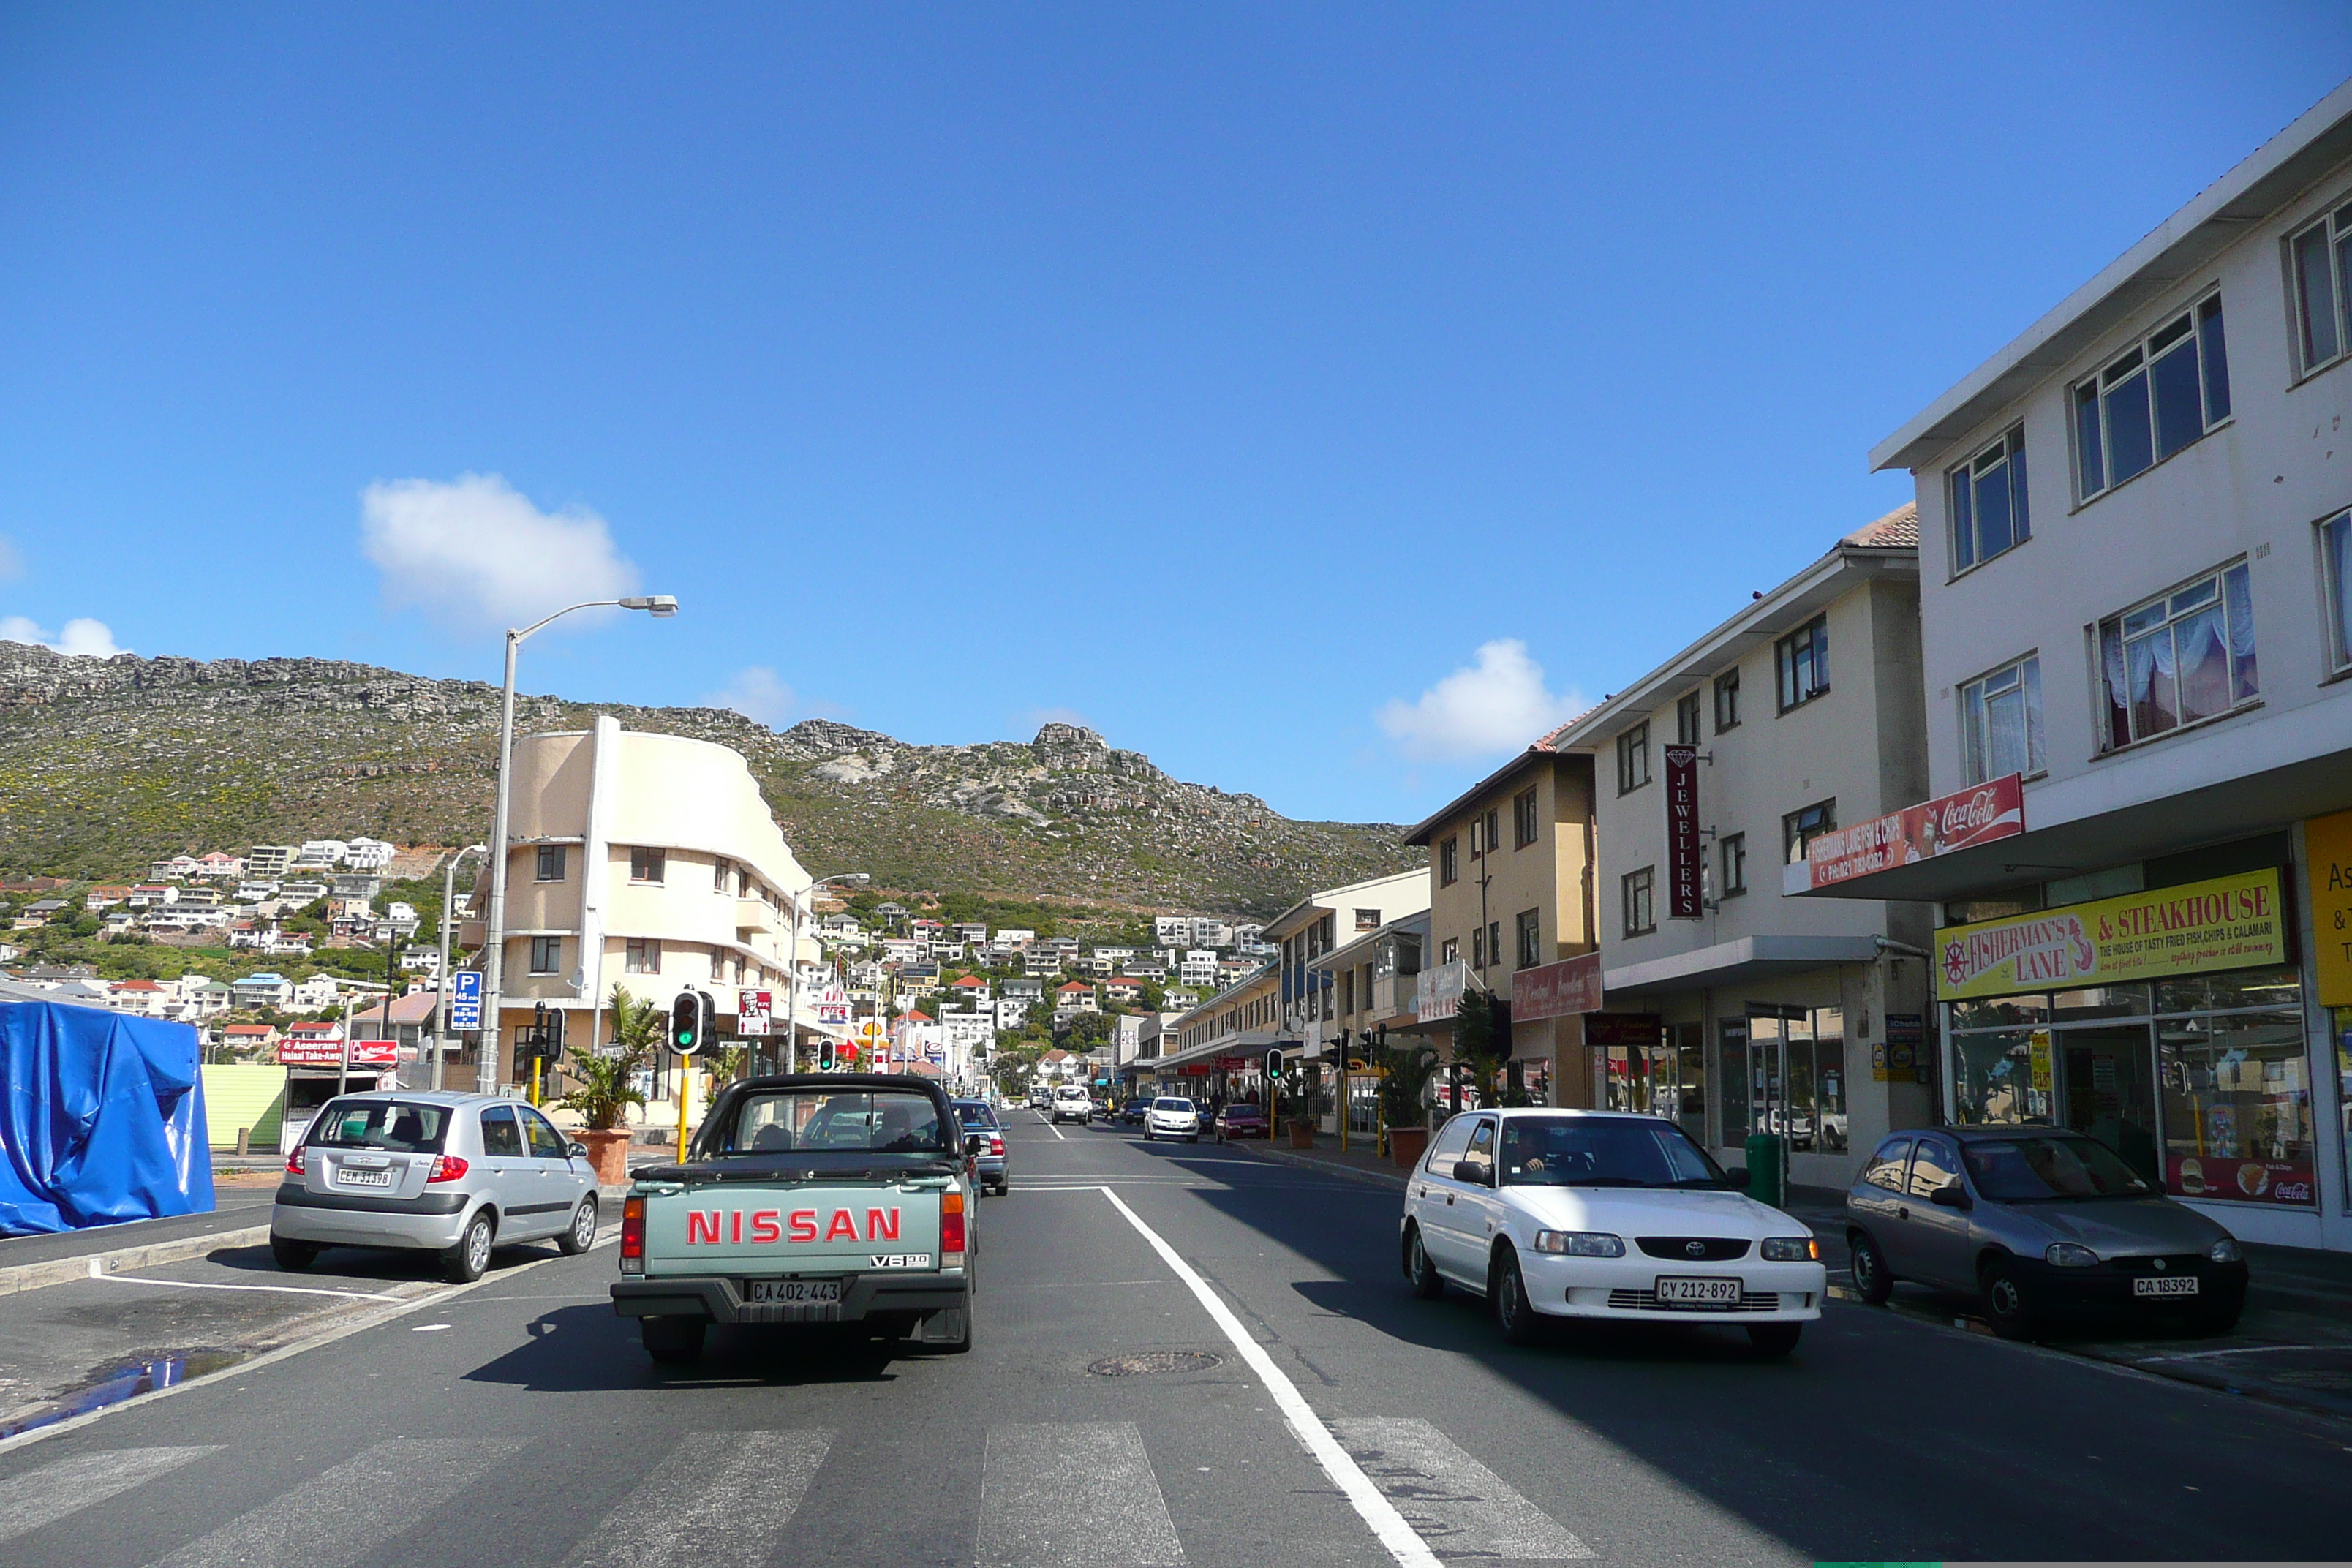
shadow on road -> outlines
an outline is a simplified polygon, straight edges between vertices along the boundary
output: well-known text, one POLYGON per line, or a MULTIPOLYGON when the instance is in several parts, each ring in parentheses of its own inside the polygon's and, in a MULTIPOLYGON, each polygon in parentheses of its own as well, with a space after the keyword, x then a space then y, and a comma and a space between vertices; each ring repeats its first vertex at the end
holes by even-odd
POLYGON ((940 1353, 919 1345, 877 1340, 850 1327, 736 1326, 712 1329, 700 1359, 691 1365, 667 1367, 654 1363, 642 1348, 635 1322, 615 1316, 609 1303, 571 1305, 542 1313, 528 1325, 530 1342, 466 1373, 466 1381, 501 1384, 543 1393, 604 1392, 666 1386, 794 1386, 893 1381, 895 1362, 940 1353))

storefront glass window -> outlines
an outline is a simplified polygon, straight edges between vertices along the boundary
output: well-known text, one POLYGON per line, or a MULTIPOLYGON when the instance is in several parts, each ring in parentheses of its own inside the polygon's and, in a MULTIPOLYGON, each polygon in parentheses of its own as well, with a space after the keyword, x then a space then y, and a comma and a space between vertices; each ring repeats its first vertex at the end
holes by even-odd
POLYGON ((2149 1015, 2149 987, 2144 984, 2129 984, 2056 993, 2051 999, 2050 1016, 2053 1022, 2068 1022, 2104 1018, 2144 1018, 2149 1015))
POLYGON ((2342 1123, 2339 1148, 2347 1163, 2347 1191, 2352 1191, 2352 1008, 2333 1009, 2331 1035, 2335 1043, 2336 1068, 2338 1073, 2338 1107, 2342 1123))
POLYGON ((2010 1124, 2049 1121, 2049 1036, 2047 1030, 2003 1030, 1952 1034, 1948 1044, 1952 1075, 1951 1121, 1958 1125, 2010 1124), (2043 1087, 2034 1087, 2037 1069, 2043 1087))
POLYGON ((2185 1196, 2306 1205, 2316 1202, 2314 1134, 2304 1032, 2299 1012, 2202 1015, 2165 1020, 2158 1027, 2160 1077, 2164 1090, 2165 1180, 2168 1190, 2185 1196))
POLYGON ((2048 1021, 2048 998, 2038 994, 1986 1000, 1974 1000, 1948 1005, 1950 1028, 1958 1030, 2036 1025, 2048 1021))

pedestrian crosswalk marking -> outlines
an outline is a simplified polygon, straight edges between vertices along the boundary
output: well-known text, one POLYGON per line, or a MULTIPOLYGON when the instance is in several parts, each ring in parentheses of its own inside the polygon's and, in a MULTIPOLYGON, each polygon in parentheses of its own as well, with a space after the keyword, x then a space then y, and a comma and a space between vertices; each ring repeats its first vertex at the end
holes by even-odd
POLYGON ((1416 1418, 1349 1418, 1331 1421, 1331 1427, 1348 1451, 1435 1552, 1447 1558, 1490 1557, 1512 1561, 1582 1559, 1594 1555, 1587 1546, 1429 1422, 1416 1418))
POLYGON ((990 1426, 986 1438, 976 1557, 981 1568, 1170 1568, 1185 1563, 1184 1553, 1136 1424, 1122 1421, 1098 1423, 1007 1424, 990 1426))
POLYGON ((571 1568, 686 1568, 715 1563, 764 1563, 773 1555, 831 1445, 829 1430, 691 1433, 591 1534, 588 1552, 571 1560, 571 1568))
POLYGON ((0 1484, 0 1542, 27 1533, 218 1450, 210 1445, 125 1449, 82 1455, 21 1474, 0 1484))
POLYGON ((296 1564, 302 1568, 342 1568, 375 1552, 387 1540, 414 1527, 522 1446, 520 1441, 483 1438, 393 1439, 377 1444, 169 1554, 154 1568, 246 1568, 254 1564, 296 1564))

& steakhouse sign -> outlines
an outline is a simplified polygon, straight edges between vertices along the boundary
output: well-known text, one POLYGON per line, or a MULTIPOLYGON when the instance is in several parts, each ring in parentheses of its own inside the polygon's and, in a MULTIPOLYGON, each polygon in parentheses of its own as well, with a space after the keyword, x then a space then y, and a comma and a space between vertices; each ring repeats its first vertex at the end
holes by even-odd
POLYGON ((1809 843, 1805 860, 1790 868, 1788 892, 1814 891, 1858 878, 2022 833, 2022 777, 2011 774, 1861 823, 1822 833, 1809 843))
POLYGON ((1947 1001, 2198 973, 2286 963, 2290 957, 2282 910, 2279 872, 2265 870, 1937 931, 1935 944, 1937 997, 1947 1001))

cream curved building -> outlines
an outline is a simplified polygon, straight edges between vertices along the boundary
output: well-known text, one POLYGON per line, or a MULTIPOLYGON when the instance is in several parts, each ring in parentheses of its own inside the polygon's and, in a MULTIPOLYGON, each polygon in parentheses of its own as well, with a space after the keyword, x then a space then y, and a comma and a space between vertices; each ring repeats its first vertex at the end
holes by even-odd
POLYGON ((720 1037, 735 1034, 742 989, 772 992, 777 1045, 782 1043, 787 978, 795 963, 819 956, 811 930, 792 935, 794 902, 812 884, 774 822, 741 754, 722 745, 671 735, 624 731, 616 720, 601 717, 590 731, 522 736, 514 744, 499 1058, 502 1081, 516 1082, 515 1041, 541 1003, 564 1013, 566 1057, 590 1050, 610 1032, 604 1005, 616 984, 667 1008, 682 988, 698 987, 711 994, 720 1037))

